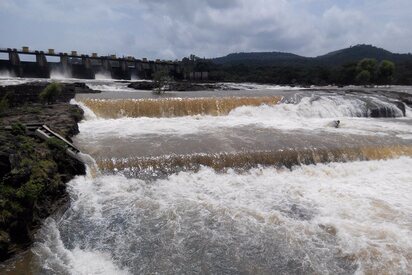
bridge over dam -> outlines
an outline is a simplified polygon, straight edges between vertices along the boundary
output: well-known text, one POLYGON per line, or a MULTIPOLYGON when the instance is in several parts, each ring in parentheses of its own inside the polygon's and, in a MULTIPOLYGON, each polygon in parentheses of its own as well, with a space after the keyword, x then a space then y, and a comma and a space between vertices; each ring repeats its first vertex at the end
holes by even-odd
POLYGON ((207 80, 207 73, 203 72, 193 72, 185 73, 179 62, 171 61, 157 60, 137 59, 131 56, 125 57, 116 57, 115 55, 103 56, 98 56, 97 52, 91 55, 79 54, 75 50, 70 53, 55 52, 53 48, 46 51, 33 51, 23 46, 21 50, 6 48, 0 48, 0 71, 7 71, 17 77, 49 78, 52 72, 57 72, 74 78, 89 79, 94 79, 96 74, 103 74, 109 76, 114 79, 122 79, 129 80, 133 77, 144 79, 150 79, 153 73, 159 71, 165 71, 176 79, 191 78, 189 79, 203 80, 207 80), (30 61, 21 59, 31 59, 30 61))

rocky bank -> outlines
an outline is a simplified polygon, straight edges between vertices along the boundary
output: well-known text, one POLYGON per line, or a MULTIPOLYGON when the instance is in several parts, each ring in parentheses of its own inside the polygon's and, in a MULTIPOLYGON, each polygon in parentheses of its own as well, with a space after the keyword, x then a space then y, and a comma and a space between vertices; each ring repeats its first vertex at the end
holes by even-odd
POLYGON ((65 152, 65 146, 56 139, 51 139, 46 142, 35 137, 25 128, 25 124, 40 123, 45 124, 69 140, 79 132, 77 124, 83 117, 83 112, 79 107, 68 104, 69 100, 74 97, 76 93, 88 93, 95 92, 82 83, 62 84, 60 94, 54 104, 45 105, 39 102, 39 95, 48 83, 29 83, 15 86, 0 87, 0 99, 2 103, 0 114, 0 250, 0 260, 4 260, 25 249, 32 243, 36 231, 40 226, 42 221, 59 209, 68 205, 69 200, 65 184, 77 175, 85 175, 85 166, 80 162, 67 156, 65 152))

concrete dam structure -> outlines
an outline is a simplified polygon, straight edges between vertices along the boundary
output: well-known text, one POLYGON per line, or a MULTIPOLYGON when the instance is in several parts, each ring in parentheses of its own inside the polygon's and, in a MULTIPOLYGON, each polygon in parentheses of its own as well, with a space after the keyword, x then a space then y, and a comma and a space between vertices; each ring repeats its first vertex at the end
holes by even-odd
MULTIPOLYGON (((125 57, 116 57, 115 55, 105 56, 98 56, 96 52, 91 55, 79 54, 75 51, 68 53, 56 53, 54 49, 50 49, 46 52, 42 51, 32 51, 26 46, 20 50, 8 48, 0 48, 0 54, 4 54, 0 62, 0 71, 8 71, 15 76, 20 77, 49 78, 52 72, 58 72, 73 78, 90 79, 94 79, 96 74, 103 74, 114 79, 122 79, 129 80, 133 77, 143 79, 151 79, 153 73, 163 70, 169 73, 169 75, 176 79, 183 79, 185 74, 178 62, 158 60, 152 61, 145 58, 141 59, 137 59, 131 56, 125 57), (21 60, 21 56, 35 56, 35 61, 25 61, 21 60), (4 58, 8 55, 8 59, 4 58)), ((197 75, 194 71, 191 75, 197 75)))

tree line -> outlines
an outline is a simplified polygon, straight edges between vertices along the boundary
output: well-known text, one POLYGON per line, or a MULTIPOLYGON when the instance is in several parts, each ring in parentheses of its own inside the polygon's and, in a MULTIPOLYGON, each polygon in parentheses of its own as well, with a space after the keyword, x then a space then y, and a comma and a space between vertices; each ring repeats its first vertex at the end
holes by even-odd
POLYGON ((348 85, 352 84, 363 85, 386 85, 391 84, 408 85, 412 85, 412 62, 405 62, 396 64, 389 60, 383 60, 379 62, 375 59, 371 58, 365 58, 355 62, 351 62, 337 66, 332 66, 315 64, 299 65, 261 65, 251 64, 246 62, 238 64, 215 64, 210 60, 191 55, 189 58, 183 58, 181 63, 184 71, 208 71, 210 80, 214 81, 235 82, 249 82, 279 84, 306 85, 348 85))

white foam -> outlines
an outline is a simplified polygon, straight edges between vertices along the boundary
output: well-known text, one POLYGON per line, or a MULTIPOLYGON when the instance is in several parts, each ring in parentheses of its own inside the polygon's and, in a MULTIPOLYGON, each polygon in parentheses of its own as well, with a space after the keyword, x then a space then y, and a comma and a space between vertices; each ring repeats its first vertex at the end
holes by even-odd
POLYGON ((51 70, 50 75, 50 79, 59 80, 74 80, 69 72, 65 71, 55 70, 51 70))
POLYGON ((98 119, 94 112, 89 108, 86 106, 81 102, 76 101, 75 99, 71 99, 70 104, 75 105, 77 105, 83 110, 84 114, 84 118, 89 121, 98 119))
POLYGON ((15 77, 13 73, 7 70, 6 71, 2 70, 4 71, 0 71, 0 79, 9 78, 15 77))
POLYGON ((408 117, 412 118, 412 108, 411 108, 407 106, 405 106, 405 116, 408 117))
POLYGON ((126 86, 130 84, 128 83, 93 83, 93 81, 91 81, 87 83, 87 85, 90 89, 105 92, 138 92, 140 91, 130 88, 129 88, 126 86))
POLYGON ((193 267, 192 274, 200 264, 206 268, 223 266, 241 272, 243 264, 255 264, 257 268, 269 272, 271 266, 290 268, 280 258, 296 259, 301 266, 316 273, 339 273, 339 259, 354 259, 353 264, 358 264, 357 272, 410 273, 410 252, 412 248, 412 216, 412 174, 408 171, 412 165, 412 159, 403 157, 395 160, 325 164, 296 167, 292 170, 277 170, 273 168, 256 168, 240 175, 233 171, 219 174, 208 168, 203 168, 198 172, 184 172, 150 183, 135 179, 127 179, 121 176, 102 176, 93 180, 80 176, 68 184, 73 200, 71 209, 59 228, 68 235, 64 239, 75 249, 55 251, 61 244, 43 242, 43 251, 54 252, 42 256, 44 262, 48 263, 63 258, 67 268, 74 270, 84 270, 86 261, 91 269, 97 266, 95 260, 100 259, 100 266, 111 268, 110 257, 116 257, 117 262, 127 263, 131 273, 187 273, 193 267), (76 251, 77 247, 90 247, 86 250, 76 251), (216 258, 210 258, 206 255, 221 255, 216 258), (150 261, 145 260, 150 255, 150 261))
POLYGON ((222 83, 218 83, 228 88, 246 90, 302 90, 305 88, 300 87, 296 87, 288 86, 264 84, 250 83, 230 83, 226 82, 222 83))
POLYGON ((14 76, 13 73, 12 73, 8 71, 1 71, 0 74, 0 86, 7 86, 23 84, 29 82, 35 81, 39 81, 38 79, 26 78, 19 78, 14 76))
POLYGON ((95 79, 98 80, 109 80, 111 81, 112 79, 111 74, 108 72, 104 73, 96 73, 95 75, 95 79))
POLYGON ((93 251, 86 249, 81 249, 78 245, 72 249, 67 249, 62 240, 54 218, 47 219, 37 237, 41 241, 35 243, 32 250, 41 262, 41 268, 44 273, 46 271, 55 274, 92 275, 94 274, 105 275, 103 274, 112 275, 131 274, 125 269, 118 268, 113 262, 113 260, 109 253, 97 251, 93 251))
MULTIPOLYGON (((239 107, 230 112, 228 116, 192 116, 168 118, 149 118, 145 117, 135 118, 126 118, 86 121, 80 123, 80 133, 79 138, 85 138, 101 136, 137 137, 148 134, 169 135, 183 135, 203 133, 205 134, 216 131, 220 128, 230 128, 250 126, 283 130, 299 130, 367 135, 396 135, 402 138, 412 134, 412 122, 411 118, 372 119, 359 116, 366 115, 367 111, 366 103, 358 99, 347 99, 339 97, 323 97, 319 100, 313 100, 309 97, 304 98, 297 104, 279 104, 272 106, 263 105, 258 107, 248 106, 239 107), (336 120, 340 120, 340 128, 335 128, 330 125, 336 120)), ((375 98, 376 104, 387 104, 375 98)), ((403 114, 398 109, 398 115, 403 114)), ((388 108, 393 106, 388 104, 388 108)))

